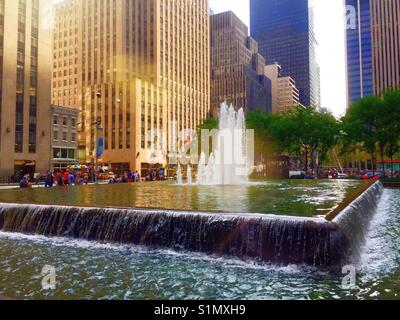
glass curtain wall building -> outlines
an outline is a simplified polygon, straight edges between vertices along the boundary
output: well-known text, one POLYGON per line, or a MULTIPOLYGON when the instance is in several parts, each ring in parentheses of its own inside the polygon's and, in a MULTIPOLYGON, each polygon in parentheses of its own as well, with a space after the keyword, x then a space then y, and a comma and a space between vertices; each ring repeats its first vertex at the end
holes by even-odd
POLYGON ((373 95, 374 91, 373 78, 373 70, 372 65, 373 61, 372 56, 372 44, 371 21, 371 5, 370 0, 346 0, 347 12, 349 19, 354 19, 354 21, 348 21, 346 43, 347 41, 347 66, 348 88, 348 101, 350 105, 362 98, 368 96, 373 95))
POLYGON ((384 1, 376 0, 346 0, 346 6, 348 18, 347 25, 347 43, 348 99, 350 105, 364 97, 372 95, 382 95, 387 89, 395 89, 400 87, 400 5, 400 0, 388 0, 384 1))
POLYGON ((259 44, 259 51, 265 57, 267 65, 277 63, 281 66, 281 76, 290 76, 295 80, 300 94, 300 102, 304 105, 320 108, 320 70, 316 58, 316 51, 318 44, 314 31, 314 21, 312 3, 308 0, 250 0, 251 31, 251 35, 259 44))

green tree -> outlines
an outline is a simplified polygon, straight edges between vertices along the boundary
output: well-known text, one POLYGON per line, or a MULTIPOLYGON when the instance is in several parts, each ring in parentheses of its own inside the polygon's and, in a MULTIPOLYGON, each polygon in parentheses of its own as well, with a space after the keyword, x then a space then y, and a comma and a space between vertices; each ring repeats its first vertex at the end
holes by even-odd
POLYGON ((391 162, 391 176, 394 177, 394 157, 396 153, 400 151, 400 91, 392 91, 392 90, 385 93, 384 97, 384 101, 383 110, 380 116, 381 121, 380 122, 382 134, 385 140, 380 143, 384 143, 386 152, 385 153, 389 158, 391 162))
POLYGON ((382 122, 382 113, 384 105, 383 100, 378 97, 372 96, 371 97, 367 97, 360 100, 351 106, 348 110, 345 117, 343 119, 343 128, 346 133, 346 138, 345 145, 358 144, 371 156, 373 173, 375 174, 375 163, 377 159, 378 149, 380 147, 382 152, 382 146, 385 145, 379 142, 384 139, 384 134, 382 130, 383 123, 382 122))
POLYGON ((310 166, 314 173, 318 170, 326 159, 330 150, 336 145, 339 135, 339 123, 330 113, 323 114, 312 108, 305 108, 300 106, 294 110, 283 113, 274 114, 269 116, 267 122, 267 131, 277 145, 280 152, 286 152, 288 155, 296 157, 302 161, 307 171, 310 166))
POLYGON ((209 130, 218 129, 219 125, 219 119, 214 117, 209 117, 205 119, 201 125, 199 125, 198 130, 198 131, 203 130, 209 130))
POLYGON ((267 115, 260 109, 256 109, 256 111, 251 111, 247 113, 246 118, 246 129, 254 129, 254 135, 255 153, 257 156, 261 156, 263 164, 267 159, 268 155, 271 149, 271 142, 268 136, 266 128, 267 122, 267 115))

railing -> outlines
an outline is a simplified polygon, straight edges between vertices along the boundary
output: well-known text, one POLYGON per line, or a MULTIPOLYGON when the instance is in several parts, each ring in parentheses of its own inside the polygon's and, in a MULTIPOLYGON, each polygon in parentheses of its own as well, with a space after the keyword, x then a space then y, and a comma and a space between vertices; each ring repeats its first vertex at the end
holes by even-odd
POLYGON ((4 184, 17 183, 14 178, 15 177, 9 176, 0 176, 0 184, 4 184))

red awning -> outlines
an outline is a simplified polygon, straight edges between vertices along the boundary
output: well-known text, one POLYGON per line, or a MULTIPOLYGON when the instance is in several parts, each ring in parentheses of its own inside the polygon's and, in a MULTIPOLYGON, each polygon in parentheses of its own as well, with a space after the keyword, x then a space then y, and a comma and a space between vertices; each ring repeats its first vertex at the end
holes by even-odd
MULTIPOLYGON (((391 160, 384 160, 384 163, 387 164, 391 164, 391 160)), ((393 163, 398 164, 400 163, 400 160, 393 160, 393 163)), ((377 161, 378 164, 382 164, 382 161, 377 161)))

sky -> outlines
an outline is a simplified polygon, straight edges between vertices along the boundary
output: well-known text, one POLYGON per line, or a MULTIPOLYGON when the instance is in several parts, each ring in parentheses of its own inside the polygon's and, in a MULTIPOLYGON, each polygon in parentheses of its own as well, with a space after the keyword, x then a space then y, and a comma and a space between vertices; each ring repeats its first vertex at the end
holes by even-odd
MULTIPOLYGON (((318 52, 318 59, 321 69, 321 91, 322 107, 327 108, 337 116, 344 114, 346 109, 346 95, 345 52, 344 7, 343 0, 314 0, 315 10, 315 26, 317 39, 319 43, 318 52)), ((249 26, 249 0, 210 0, 210 6, 215 13, 231 10, 249 26)))

